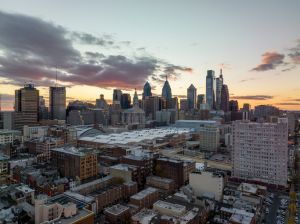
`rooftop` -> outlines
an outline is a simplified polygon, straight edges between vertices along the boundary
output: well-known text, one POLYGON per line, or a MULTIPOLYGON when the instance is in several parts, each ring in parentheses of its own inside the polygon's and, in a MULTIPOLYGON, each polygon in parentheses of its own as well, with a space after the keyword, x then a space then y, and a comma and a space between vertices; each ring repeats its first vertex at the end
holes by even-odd
POLYGON ((169 135, 180 134, 188 133, 192 132, 192 129, 188 128, 187 128, 166 127, 162 128, 150 129, 145 129, 128 132, 117 133, 113 133, 108 135, 99 135, 92 137, 82 137, 78 139, 80 140, 87 141, 91 142, 107 144, 116 144, 125 145, 131 143, 136 143, 141 142, 147 140, 153 140, 157 138, 160 138, 165 137, 169 135))
POLYGON ((153 193, 159 190, 156 190, 158 189, 151 187, 149 187, 145 189, 130 197, 133 199, 140 200, 153 193))
POLYGON ((129 207, 119 204, 115 204, 117 205, 114 205, 111 207, 106 208, 105 211, 106 212, 112 214, 116 216, 121 214, 126 211, 129 210, 129 207))
POLYGON ((90 148, 81 148, 83 147, 78 148, 71 146, 69 147, 65 147, 50 149, 53 151, 61 152, 62 153, 75 155, 80 156, 84 156, 89 153, 95 153, 95 150, 94 150, 90 148))
POLYGON ((186 207, 182 205, 172 203, 164 201, 159 200, 152 205, 155 207, 160 207, 160 208, 172 210, 172 211, 177 213, 180 214, 184 213, 186 211, 186 207))
POLYGON ((119 164, 112 166, 109 168, 116 169, 125 171, 136 170, 137 168, 137 167, 133 165, 125 164, 119 164))

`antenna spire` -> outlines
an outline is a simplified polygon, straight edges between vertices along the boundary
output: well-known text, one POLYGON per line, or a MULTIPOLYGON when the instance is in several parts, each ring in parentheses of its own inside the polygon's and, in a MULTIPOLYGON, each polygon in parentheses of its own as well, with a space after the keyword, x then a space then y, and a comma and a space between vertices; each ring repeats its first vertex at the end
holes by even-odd
POLYGON ((56 78, 55 87, 57 87, 57 65, 56 68, 56 78))

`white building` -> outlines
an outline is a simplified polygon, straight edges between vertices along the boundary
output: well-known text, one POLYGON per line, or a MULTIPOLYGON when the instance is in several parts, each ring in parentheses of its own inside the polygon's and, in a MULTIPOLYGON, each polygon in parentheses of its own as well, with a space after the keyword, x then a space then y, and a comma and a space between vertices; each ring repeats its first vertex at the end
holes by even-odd
POLYGON ((47 132, 49 127, 47 126, 30 126, 30 127, 25 125, 23 128, 23 131, 24 141, 27 141, 33 138, 39 138, 43 137, 47 135, 47 132))
POLYGON ((288 120, 285 118, 279 118, 277 123, 258 123, 243 121, 235 121, 232 126, 233 142, 233 175, 238 178, 256 180, 270 184, 286 186, 287 184, 287 174, 288 152, 288 120))
POLYGON ((0 131, 0 145, 3 144, 9 144, 13 143, 14 140, 20 140, 20 142, 22 138, 21 137, 21 132, 19 131, 13 130, 9 130, 3 129, 1 130, 0 131))
POLYGON ((204 195, 211 195, 213 196, 215 200, 220 201, 222 200, 223 191, 224 187, 224 177, 220 174, 205 171, 201 172, 197 171, 198 172, 194 172, 190 173, 189 180, 189 184, 192 189, 194 193, 197 197, 200 197, 204 195))

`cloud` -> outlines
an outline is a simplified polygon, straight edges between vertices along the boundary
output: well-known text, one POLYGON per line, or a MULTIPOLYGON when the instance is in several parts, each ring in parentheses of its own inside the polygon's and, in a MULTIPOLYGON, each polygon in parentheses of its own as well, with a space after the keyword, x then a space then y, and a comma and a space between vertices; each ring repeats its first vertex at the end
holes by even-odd
POLYGON ((280 54, 274 51, 275 52, 265 52, 262 56, 262 60, 261 64, 257 65, 256 67, 251 70, 254 71, 263 71, 272 70, 279 66, 284 64, 283 58, 284 60, 285 55, 284 54, 280 54))
POLYGON ((297 41, 297 45, 294 47, 290 49, 289 48, 289 52, 288 56, 291 58, 292 62, 292 63, 296 64, 300 64, 300 39, 298 40, 297 41))
MULTIPOLYGON (((181 72, 189 72, 193 70, 188 67, 174 65, 152 56, 141 56, 127 57, 120 55, 105 55, 101 52, 81 52, 73 46, 77 43, 98 47, 113 47, 120 46, 108 35, 104 35, 100 37, 87 33, 74 31, 70 31, 63 27, 37 18, 18 14, 11 14, 0 11, 0 47, 1 51, 0 58, 0 77, 6 78, 4 82, 15 85, 23 85, 25 82, 32 81, 38 86, 49 86, 54 84, 57 74, 61 83, 68 86, 75 85, 84 85, 95 86, 105 88, 141 89, 145 82, 153 77, 159 81, 162 74, 168 74, 173 78, 179 76, 181 72)), ((127 45, 131 42, 125 41, 122 45, 127 45)))
POLYGON ((300 103, 290 102, 283 102, 279 103, 276 103, 276 105, 289 106, 291 106, 300 105, 300 103))
POLYGON ((275 96, 265 95, 252 95, 240 96, 236 96, 234 95, 229 97, 234 99, 249 100, 267 100, 275 98, 273 97, 275 96))
POLYGON ((72 32, 70 35, 72 40, 76 41, 82 44, 93 45, 107 46, 111 46, 114 45, 114 41, 113 41, 111 36, 109 35, 105 35, 105 39, 104 37, 97 37, 88 33, 80 32, 72 32))
POLYGON ((246 79, 240 80, 239 82, 241 83, 251 81, 256 80, 256 78, 248 78, 246 79))

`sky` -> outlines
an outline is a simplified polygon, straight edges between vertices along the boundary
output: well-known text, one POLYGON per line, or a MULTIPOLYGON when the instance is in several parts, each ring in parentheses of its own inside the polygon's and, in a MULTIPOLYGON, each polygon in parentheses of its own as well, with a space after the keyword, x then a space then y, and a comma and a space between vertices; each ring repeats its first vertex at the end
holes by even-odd
POLYGON ((217 76, 223 68, 224 83, 228 85, 231 99, 238 99, 240 106, 247 102, 253 106, 261 104, 272 104, 286 110, 300 110, 300 0, 282 0, 249 1, 231 0, 226 1, 214 0, 181 1, 177 0, 127 0, 119 1, 91 0, 87 1, 71 0, 25 0, 1 0, 0 11, 0 89, 2 110, 9 110, 13 108, 14 90, 20 88, 26 82, 33 82, 47 101, 49 86, 54 85, 58 76, 58 85, 67 86, 67 101, 78 99, 93 102, 103 93, 107 100, 111 100, 113 88, 119 88, 133 95, 135 87, 140 95, 144 83, 149 80, 155 94, 161 94, 161 88, 167 75, 174 95, 184 98, 189 84, 194 84, 199 95, 205 93, 205 76, 208 69, 215 70, 217 76))

